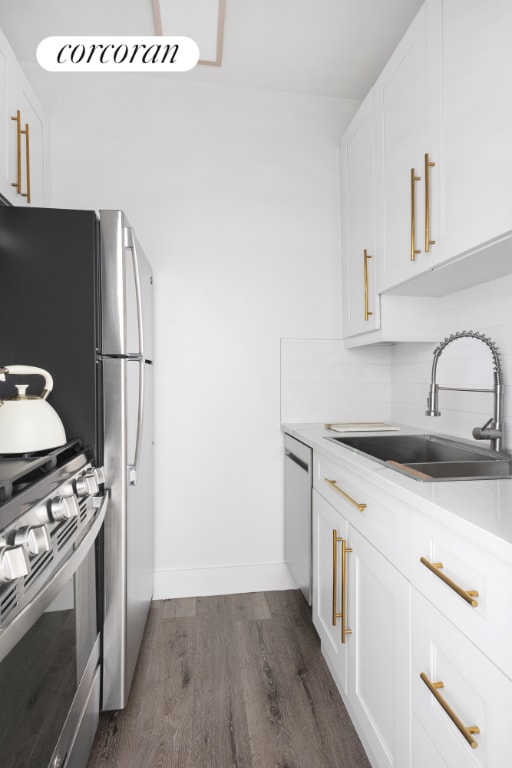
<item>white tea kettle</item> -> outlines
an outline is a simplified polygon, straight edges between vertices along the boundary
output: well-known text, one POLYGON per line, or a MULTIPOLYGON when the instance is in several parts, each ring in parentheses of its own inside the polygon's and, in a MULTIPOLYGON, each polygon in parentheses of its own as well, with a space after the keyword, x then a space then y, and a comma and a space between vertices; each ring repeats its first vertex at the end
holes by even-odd
POLYGON ((30 453, 57 447, 66 443, 66 436, 63 424, 56 412, 46 400, 53 387, 53 380, 50 374, 45 370, 37 367, 22 365, 10 365, 0 369, 0 380, 5 381, 5 374, 26 375, 41 375, 44 379, 44 388, 40 395, 26 395, 28 384, 16 385, 18 393, 14 398, 0 400, 0 453, 30 453))

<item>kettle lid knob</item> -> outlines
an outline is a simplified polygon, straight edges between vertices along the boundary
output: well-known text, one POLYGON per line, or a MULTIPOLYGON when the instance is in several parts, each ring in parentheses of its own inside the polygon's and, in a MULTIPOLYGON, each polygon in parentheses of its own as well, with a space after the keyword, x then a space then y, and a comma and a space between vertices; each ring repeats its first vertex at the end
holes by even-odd
POLYGON ((14 386, 17 389, 19 398, 26 398, 27 396, 26 391, 29 385, 27 384, 19 384, 14 386))

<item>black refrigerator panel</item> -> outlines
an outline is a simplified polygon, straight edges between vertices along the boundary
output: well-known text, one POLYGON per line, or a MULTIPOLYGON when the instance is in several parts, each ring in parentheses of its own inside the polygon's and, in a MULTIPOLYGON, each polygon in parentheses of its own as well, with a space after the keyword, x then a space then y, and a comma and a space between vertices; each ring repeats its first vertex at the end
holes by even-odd
MULTIPOLYGON (((98 404, 101 400, 101 372, 96 358, 99 336, 100 316, 98 255, 99 251, 99 224, 95 212, 40 208, 0 207, 0 277, 1 283, 0 314, 0 365, 17 364, 32 365, 47 369, 54 379, 54 387, 48 399, 63 421, 68 440, 78 438, 94 449, 96 461, 102 462, 102 439, 98 404)), ((29 394, 41 391, 41 377, 8 376, 5 383, 0 382, 0 397, 7 391, 12 392, 13 383, 30 383, 29 394)))

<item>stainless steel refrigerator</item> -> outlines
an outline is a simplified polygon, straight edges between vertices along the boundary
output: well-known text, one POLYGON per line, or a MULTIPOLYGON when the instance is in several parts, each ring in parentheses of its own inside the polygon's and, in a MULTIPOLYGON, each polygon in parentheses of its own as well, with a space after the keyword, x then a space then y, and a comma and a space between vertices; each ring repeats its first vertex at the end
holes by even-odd
MULTIPOLYGON (((106 710, 124 708, 128 698, 153 591, 154 543, 153 422, 152 271, 133 230, 122 211, 86 211, 9 207, 0 207, 0 364, 27 364, 45 368, 54 378, 54 389, 48 399, 64 422, 67 440, 78 439, 91 447, 97 464, 103 465, 111 499, 104 528, 103 665, 102 709, 106 710)), ((18 383, 13 376, 5 387, 18 383)))

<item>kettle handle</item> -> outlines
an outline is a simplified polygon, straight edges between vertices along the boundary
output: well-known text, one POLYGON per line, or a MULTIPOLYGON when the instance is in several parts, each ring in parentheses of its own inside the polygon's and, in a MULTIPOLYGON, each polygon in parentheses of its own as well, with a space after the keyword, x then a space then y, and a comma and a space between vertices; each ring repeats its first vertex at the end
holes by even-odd
POLYGON ((45 400, 53 389, 53 379, 49 372, 43 369, 34 366, 20 365, 6 365, 3 370, 5 374, 26 375, 40 375, 43 377, 45 382, 43 391, 41 393, 40 398, 45 400))

